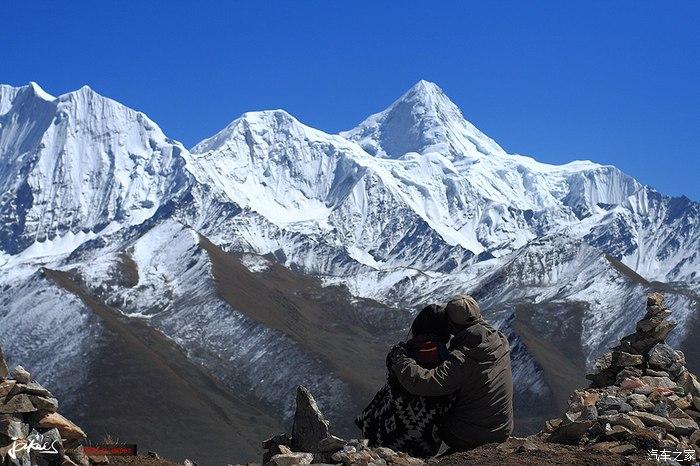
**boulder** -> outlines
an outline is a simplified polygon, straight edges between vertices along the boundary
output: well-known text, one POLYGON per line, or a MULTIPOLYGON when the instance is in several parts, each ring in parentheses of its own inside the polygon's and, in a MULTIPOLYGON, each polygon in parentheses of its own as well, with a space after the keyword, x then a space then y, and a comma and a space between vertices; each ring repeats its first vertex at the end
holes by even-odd
POLYGON ((667 310, 662 311, 652 315, 639 321, 636 326, 636 332, 648 332, 655 328, 662 322, 666 320, 671 314, 671 312, 667 310))
POLYGON ((26 384, 30 382, 31 376, 29 372, 20 365, 18 365, 12 370, 11 377, 19 383, 26 384))
POLYGON ((89 460, 87 456, 84 452, 82 445, 76 447, 66 451, 66 456, 70 459, 76 464, 80 466, 90 466, 89 460))
POLYGON ((36 382, 31 382, 27 384, 17 383, 12 391, 12 394, 25 393, 29 395, 34 395, 49 398, 54 398, 51 392, 36 382))
POLYGON ((664 297, 662 293, 658 292, 652 292, 647 297, 647 301, 646 305, 647 309, 647 312, 652 313, 660 312, 660 310, 663 310, 664 302, 664 297))
POLYGON ((645 412, 639 411, 633 411, 629 413, 629 414, 638 418, 647 426, 652 427, 660 427, 667 430, 673 431, 675 428, 671 421, 665 417, 645 412))
POLYGON ((629 439, 632 435, 632 430, 625 427, 621 425, 616 425, 605 431, 605 436, 607 439, 618 440, 624 440, 629 439))
POLYGON ((674 427, 673 431, 679 435, 687 436, 692 434, 699 429, 697 422, 692 419, 688 418, 682 418, 678 419, 670 419, 674 427))
POLYGON ((673 388, 677 384, 667 377, 642 376, 641 379, 643 382, 653 388, 673 388))
POLYGON ((642 380, 637 377, 629 377, 631 378, 626 378, 621 381, 620 385, 621 389, 629 389, 633 390, 637 388, 643 387, 646 385, 645 384, 642 380))
POLYGON ((47 413, 40 417, 36 421, 36 425, 42 428, 49 429, 56 428, 60 433, 63 439, 82 439, 86 438, 86 435, 82 429, 75 424, 58 413, 53 412, 51 413, 47 413))
POLYGON ((0 401, 0 414, 23 413, 28 413, 38 411, 31 401, 28 395, 24 394, 19 394, 7 399, 0 401))
POLYGON ((271 458, 270 464, 276 466, 291 466, 301 464, 311 464, 313 460, 313 456, 311 453, 299 452, 292 452, 294 453, 280 454, 276 455, 271 458))
POLYGON ((346 441, 340 438, 333 435, 326 438, 321 440, 318 445, 318 451, 324 453, 330 453, 338 451, 342 449, 347 443, 346 441))
POLYGON ((16 381, 12 380, 6 380, 1 382, 0 383, 0 398, 4 398, 5 397, 12 392, 16 384, 16 381))
POLYGON ((321 441, 329 436, 329 423, 320 411, 315 400, 307 388, 298 385, 296 399, 296 410, 293 421, 292 434, 292 445, 296 450, 313 453, 318 453, 318 446, 321 441))
POLYGON ((625 414, 616 414, 618 415, 604 416, 600 416, 599 419, 604 422, 611 424, 611 426, 620 425, 627 428, 631 430, 635 430, 644 428, 644 424, 638 417, 625 414))
POLYGON ((32 403, 38 410, 43 411, 56 412, 58 409, 58 403, 57 399, 53 398, 48 398, 40 396, 32 395, 27 395, 32 403))
POLYGON ((642 365, 644 361, 644 356, 637 354, 633 354, 622 351, 616 351, 612 353, 612 364, 619 367, 637 366, 642 365))
POLYGON ((556 428, 553 431, 547 439, 549 442, 567 444, 578 444, 586 433, 593 425, 596 421, 588 420, 578 422, 564 422, 556 428))
POLYGON ((676 370, 680 367, 679 360, 680 359, 676 352, 672 347, 665 343, 658 343, 648 352, 648 363, 650 367, 664 371, 669 370, 671 371, 676 370))
POLYGON ((26 438, 29 434, 30 429, 28 424, 24 423, 22 419, 13 417, 12 418, 0 420, 0 434, 6 437, 11 439, 18 438, 26 438))

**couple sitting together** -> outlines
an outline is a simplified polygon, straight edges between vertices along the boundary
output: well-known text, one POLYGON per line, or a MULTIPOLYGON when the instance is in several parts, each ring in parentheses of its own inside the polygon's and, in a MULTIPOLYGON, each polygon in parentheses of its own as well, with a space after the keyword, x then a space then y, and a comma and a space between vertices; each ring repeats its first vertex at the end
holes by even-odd
POLYGON ((449 447, 449 452, 466 450, 488 443, 503 442, 510 436, 513 426, 513 390, 509 343, 506 337, 483 319, 478 304, 470 295, 460 295, 451 300, 446 306, 431 305, 422 310, 414 320, 408 340, 393 347, 387 357, 388 381, 358 418, 356 423, 372 446, 382 446, 408 453, 414 456, 426 458, 437 454, 443 442, 449 447))

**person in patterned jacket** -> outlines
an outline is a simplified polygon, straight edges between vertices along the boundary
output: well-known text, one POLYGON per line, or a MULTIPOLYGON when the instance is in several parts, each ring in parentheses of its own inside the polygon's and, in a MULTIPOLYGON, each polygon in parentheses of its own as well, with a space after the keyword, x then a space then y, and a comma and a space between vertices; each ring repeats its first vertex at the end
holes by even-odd
MULTIPOLYGON (((405 452, 415 457, 426 458, 437 454, 442 442, 438 430, 438 424, 454 404, 455 396, 451 395, 425 397, 412 394, 402 387, 391 368, 391 352, 387 357, 387 368, 388 380, 355 422, 372 447, 382 446, 405 452)), ((432 305, 423 309, 416 317, 411 327, 410 339, 405 344, 406 351, 422 368, 431 369, 439 366, 448 356, 447 343, 450 337, 448 322, 443 307, 432 305)))

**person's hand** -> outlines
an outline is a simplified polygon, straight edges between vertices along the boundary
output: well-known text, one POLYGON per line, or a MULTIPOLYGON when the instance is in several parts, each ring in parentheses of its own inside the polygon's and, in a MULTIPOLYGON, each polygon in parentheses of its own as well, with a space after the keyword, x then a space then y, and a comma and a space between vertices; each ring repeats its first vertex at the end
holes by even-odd
POLYGON ((398 358, 406 356, 406 342, 400 342, 392 347, 389 353, 387 358, 392 366, 398 358))

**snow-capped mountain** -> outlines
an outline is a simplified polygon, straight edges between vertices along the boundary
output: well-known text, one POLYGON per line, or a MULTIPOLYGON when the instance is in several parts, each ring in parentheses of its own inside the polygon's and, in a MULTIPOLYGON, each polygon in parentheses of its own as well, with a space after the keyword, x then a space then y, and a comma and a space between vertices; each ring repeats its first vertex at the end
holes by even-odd
POLYGON ((166 137, 155 123, 142 114, 104 97, 85 87, 56 98, 46 93, 35 83, 19 88, 0 86, 0 212, 0 249, 14 255, 33 244, 79 235, 84 239, 101 231, 140 223, 152 216, 162 202, 184 187, 187 178, 183 171, 182 146, 166 137))
MULTIPOLYGON (((663 289, 681 324, 675 342, 692 346, 700 298, 700 204, 684 198, 667 198, 613 167, 582 160, 556 166, 507 152, 468 121, 437 85, 422 80, 387 108, 348 131, 333 135, 308 127, 283 110, 246 113, 188 151, 144 115, 85 88, 54 98, 33 83, 23 87, 0 86, 0 338, 11 360, 37 368, 53 380, 66 371, 85 376, 72 378, 97 391, 89 378, 105 365, 99 361, 127 337, 140 349, 130 355, 140 361, 152 343, 188 375, 203 370, 240 396, 241 414, 227 420, 233 430, 245 416, 257 416, 268 431, 288 415, 294 384, 307 383, 335 423, 350 429, 351 419, 383 381, 385 349, 401 336, 410 316, 406 311, 466 290, 477 296, 488 317, 507 333, 512 343, 519 423, 523 430, 536 428, 540 419, 556 409, 594 358, 629 329, 643 310, 643 294, 651 288, 663 289), (121 337, 104 341, 99 356, 91 353, 91 342, 111 332, 121 337), (72 342, 65 351, 54 351, 61 341, 72 342), (183 352, 182 360, 168 344, 183 352)), ((234 433, 239 445, 251 444, 249 436, 234 433)), ((68 414, 82 402, 68 396, 68 414)), ((136 422, 124 411, 123 422, 136 422)))

